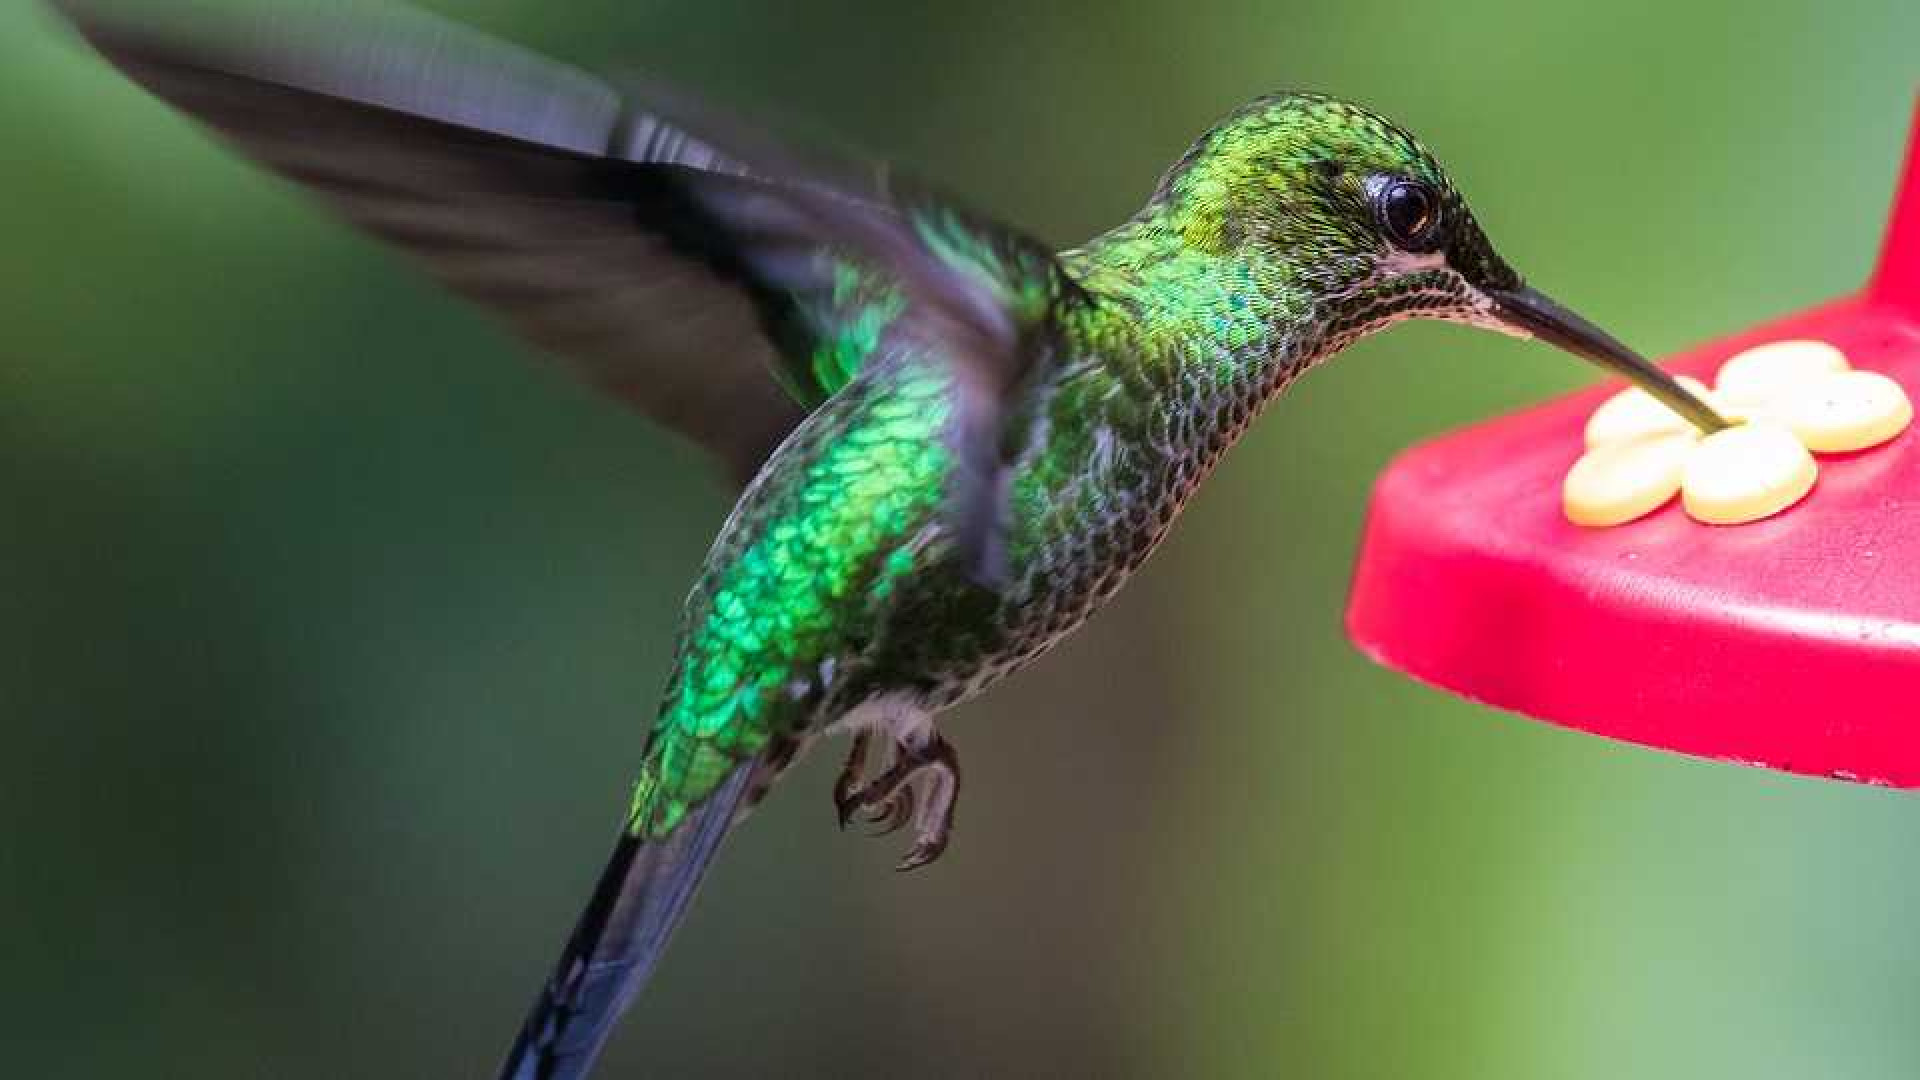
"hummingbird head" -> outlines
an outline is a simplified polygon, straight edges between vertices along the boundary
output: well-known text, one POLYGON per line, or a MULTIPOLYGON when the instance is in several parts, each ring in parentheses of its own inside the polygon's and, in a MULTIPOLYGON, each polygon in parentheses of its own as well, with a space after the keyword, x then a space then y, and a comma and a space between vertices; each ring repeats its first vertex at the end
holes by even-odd
POLYGON ((1192 248, 1219 254, 1239 253, 1257 270, 1310 297, 1322 333, 1318 353, 1323 356, 1368 333, 1412 317, 1447 320, 1547 342, 1628 378, 1706 431, 1726 426, 1722 419, 1670 377, 1591 323, 1529 286, 1494 249, 1467 204, 1432 154, 1408 132, 1371 110, 1326 96, 1296 93, 1257 98, 1206 134, 1163 178, 1150 206, 1192 248))

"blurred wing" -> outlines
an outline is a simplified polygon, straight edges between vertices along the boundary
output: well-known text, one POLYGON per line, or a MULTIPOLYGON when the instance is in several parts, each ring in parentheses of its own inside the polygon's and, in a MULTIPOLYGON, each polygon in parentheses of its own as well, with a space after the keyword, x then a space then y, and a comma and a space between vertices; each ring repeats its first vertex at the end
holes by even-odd
MULTIPOLYGON (((156 95, 217 130, 245 153, 316 192, 346 219, 417 257, 444 283, 499 315, 525 339, 572 362, 582 376, 720 455, 743 482, 809 409, 844 382, 872 347, 872 326, 854 325, 891 301, 907 301, 926 332, 956 337, 955 362, 981 364, 979 385, 990 397, 1006 392, 1020 377, 1020 316, 1003 310, 1006 283, 977 273, 985 263, 935 249, 944 234, 972 233, 942 201, 918 195, 897 206, 885 171, 798 158, 707 114, 695 126, 666 118, 664 94, 624 94, 605 81, 410 8, 345 0, 311 0, 263 5, 55 0, 99 52, 156 95)), ((1017 262, 1042 261, 1049 281, 1058 268, 1036 245, 1017 262)), ((983 245, 1025 249, 1012 238, 983 245)))

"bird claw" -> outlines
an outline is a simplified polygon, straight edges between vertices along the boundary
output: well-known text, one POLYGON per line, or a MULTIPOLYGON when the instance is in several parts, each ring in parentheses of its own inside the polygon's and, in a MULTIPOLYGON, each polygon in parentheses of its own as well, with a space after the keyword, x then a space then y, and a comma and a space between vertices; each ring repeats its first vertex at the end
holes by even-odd
POLYGON ((869 830, 869 835, 875 837, 885 836, 898 831, 913 817, 916 802, 911 786, 902 788, 881 805, 869 808, 866 820, 873 828, 869 830))
POLYGON ((893 869, 897 872, 906 873, 929 864, 938 859, 947 847, 949 822, 947 828, 943 828, 937 836, 917 842, 893 869))
POLYGON ((843 832, 861 807, 862 788, 860 781, 868 751, 870 737, 865 732, 855 736, 849 750, 848 756, 835 782, 833 796, 839 827, 843 832))
POLYGON ((870 782, 859 782, 868 749, 868 736, 864 733, 856 737, 834 788, 834 803, 842 830, 857 818, 871 827, 870 835, 878 837, 897 832, 911 822, 916 823, 916 841, 894 869, 905 872, 934 862, 946 849, 952 827, 959 784, 958 756, 938 734, 915 746, 897 743, 890 767, 870 782))

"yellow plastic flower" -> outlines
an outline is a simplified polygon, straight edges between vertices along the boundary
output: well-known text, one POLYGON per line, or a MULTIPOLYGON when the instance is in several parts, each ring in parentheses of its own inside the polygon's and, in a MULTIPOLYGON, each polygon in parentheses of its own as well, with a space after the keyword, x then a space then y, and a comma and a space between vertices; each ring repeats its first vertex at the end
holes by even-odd
POLYGON ((1586 453, 1570 469, 1562 486, 1565 515, 1576 524, 1597 527, 1623 524, 1658 509, 1679 493, 1687 514, 1708 524, 1740 524, 1771 516, 1797 503, 1812 490, 1819 471, 1811 453, 1842 453, 1866 449, 1892 439, 1910 424, 1914 410, 1900 385, 1884 375, 1852 369, 1843 352, 1826 342, 1793 339, 1760 345, 1732 357, 1721 367, 1714 389, 1686 376, 1679 379, 1736 424, 1705 438, 1686 421, 1637 387, 1615 395, 1596 409, 1585 428, 1586 453))

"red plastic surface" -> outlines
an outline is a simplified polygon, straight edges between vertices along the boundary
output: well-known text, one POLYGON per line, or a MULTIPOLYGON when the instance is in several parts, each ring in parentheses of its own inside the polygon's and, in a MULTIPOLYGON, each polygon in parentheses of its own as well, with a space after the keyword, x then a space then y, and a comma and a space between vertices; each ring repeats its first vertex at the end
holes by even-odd
MULTIPOLYGON (((1776 518, 1735 528, 1698 525, 1673 504, 1625 527, 1594 530, 1573 526, 1561 515, 1559 483, 1581 451, 1584 420, 1616 383, 1421 444, 1394 461, 1376 485, 1347 614, 1352 640, 1378 662, 1472 699, 1576 729, 1689 754, 1870 783, 1920 788, 1920 427, 1863 454, 1820 457, 1821 479, 1807 500, 1776 518)), ((1764 341, 1808 336, 1834 342, 1860 368, 1888 373, 1920 400, 1920 109, 1903 179, 1875 278, 1861 294, 1688 351, 1667 366, 1708 380, 1729 355, 1764 341)))

